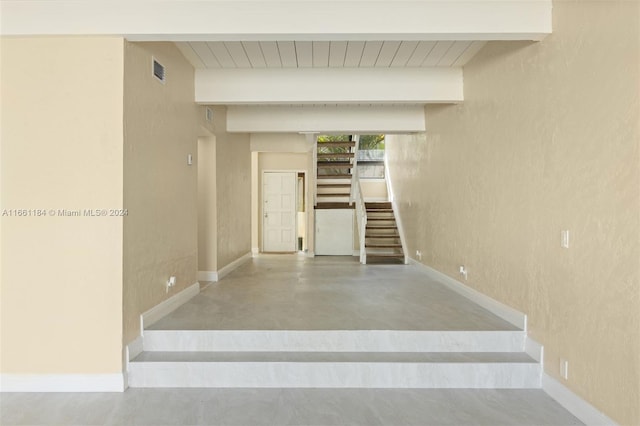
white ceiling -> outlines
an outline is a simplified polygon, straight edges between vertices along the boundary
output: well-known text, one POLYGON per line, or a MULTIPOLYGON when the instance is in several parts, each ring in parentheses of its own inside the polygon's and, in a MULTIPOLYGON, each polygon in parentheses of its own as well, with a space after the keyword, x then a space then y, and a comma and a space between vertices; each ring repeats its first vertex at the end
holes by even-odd
POLYGON ((176 44, 190 62, 199 69, 235 68, 239 69, 262 68, 378 68, 401 67, 459 67, 465 65, 484 45, 486 41, 228 41, 220 42, 177 42, 176 44))

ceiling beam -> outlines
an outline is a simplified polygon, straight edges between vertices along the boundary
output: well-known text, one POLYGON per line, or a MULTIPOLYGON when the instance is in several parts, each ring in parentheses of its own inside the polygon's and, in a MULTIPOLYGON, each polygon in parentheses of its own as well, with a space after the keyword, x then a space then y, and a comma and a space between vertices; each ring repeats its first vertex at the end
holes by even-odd
POLYGON ((463 77, 462 68, 301 68, 299 69, 199 69, 195 71, 195 99, 197 103, 230 105, 237 104, 345 104, 378 103, 396 104, 409 103, 454 103, 463 101, 463 77))
POLYGON ((0 5, 0 35, 106 35, 123 36, 132 41, 239 41, 339 40, 539 40, 551 32, 552 0, 380 0, 376 1, 358 0, 93 0, 89 1, 69 0, 1 0, 0 5))
POLYGON ((227 131, 232 132, 265 133, 274 132, 286 132, 349 133, 408 133, 425 131, 425 115, 423 106, 414 106, 356 105, 333 105, 331 106, 232 106, 227 108, 227 131))

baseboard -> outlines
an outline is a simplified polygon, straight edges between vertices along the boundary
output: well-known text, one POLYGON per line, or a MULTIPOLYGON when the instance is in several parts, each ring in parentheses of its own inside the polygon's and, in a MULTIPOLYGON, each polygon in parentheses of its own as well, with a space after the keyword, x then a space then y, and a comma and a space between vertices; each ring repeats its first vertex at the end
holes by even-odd
POLYGON ((544 366, 544 349, 542 345, 527 336, 525 341, 525 345, 524 352, 543 366, 544 366))
POLYGON ((255 256, 259 254, 260 252, 259 248, 255 247, 254 246, 251 250, 252 254, 253 255, 255 256))
POLYGON ((218 272, 214 271, 198 271, 197 277, 198 281, 205 282, 217 282, 218 280, 218 272))
POLYGON ((613 420, 574 393, 565 386, 544 372, 542 379, 542 389, 551 397, 581 421, 587 425, 617 425, 613 420))
POLYGON ((127 355, 126 360, 130 361, 141 353, 143 352, 143 336, 138 336, 133 342, 129 343, 126 347, 127 355))
POLYGON ((121 373, 113 374, 0 374, 0 392, 123 392, 125 389, 125 376, 121 373))
POLYGON ((230 263, 221 269, 217 271, 218 280, 220 280, 243 264, 248 261, 252 258, 252 254, 253 253, 249 252, 244 255, 230 263))
POLYGON ((200 289, 199 283, 195 283, 178 293, 147 311, 141 315, 141 334, 143 334, 144 328, 153 324, 163 317, 167 315, 188 301, 199 293, 200 289))
POLYGON ((521 329, 526 331, 526 315, 506 305, 491 298, 476 290, 471 288, 456 280, 430 267, 410 258, 409 262, 420 267, 431 277, 461 295, 469 299, 503 319, 521 329))

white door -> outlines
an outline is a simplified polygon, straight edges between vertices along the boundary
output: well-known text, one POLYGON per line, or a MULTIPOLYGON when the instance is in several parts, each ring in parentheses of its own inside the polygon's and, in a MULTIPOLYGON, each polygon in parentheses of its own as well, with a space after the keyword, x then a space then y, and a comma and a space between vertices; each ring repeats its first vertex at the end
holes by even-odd
POLYGON ((315 239, 315 255, 347 255, 351 256, 353 253, 353 222, 354 220, 353 209, 317 209, 315 212, 316 232, 315 239))
POLYGON ((264 172, 263 177, 263 252, 291 252, 296 251, 296 191, 297 177, 295 172, 264 172))

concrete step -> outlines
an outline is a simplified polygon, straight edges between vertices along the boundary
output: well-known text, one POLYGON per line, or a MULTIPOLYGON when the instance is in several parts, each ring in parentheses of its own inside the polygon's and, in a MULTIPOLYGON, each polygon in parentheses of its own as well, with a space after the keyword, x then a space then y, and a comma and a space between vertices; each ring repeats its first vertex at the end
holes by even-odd
POLYGON ((540 365, 523 353, 409 353, 281 352, 143 352, 129 364, 129 387, 202 387, 249 388, 536 388, 540 387, 540 365))
POLYGON ((424 352, 522 352, 525 340, 525 333, 521 330, 481 330, 477 331, 457 330, 144 330, 144 351, 165 351, 170 352, 209 351, 235 352, 239 351, 260 352, 424 352))

